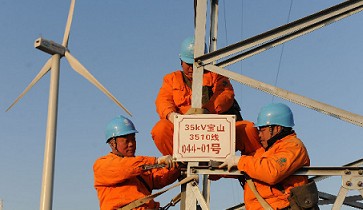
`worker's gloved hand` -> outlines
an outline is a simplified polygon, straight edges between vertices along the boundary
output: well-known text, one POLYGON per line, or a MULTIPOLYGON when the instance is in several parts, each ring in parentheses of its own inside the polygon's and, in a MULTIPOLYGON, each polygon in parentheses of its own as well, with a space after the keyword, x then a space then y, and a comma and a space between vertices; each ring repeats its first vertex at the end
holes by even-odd
POLYGON ((167 118, 170 122, 174 124, 174 118, 176 115, 180 115, 178 114, 180 113, 172 112, 168 114, 167 118))
POLYGON ((207 114, 211 113, 206 109, 198 108, 191 108, 184 114, 186 115, 201 114, 207 114))
POLYGON ((166 168, 171 168, 175 167, 175 161, 174 163, 173 159, 171 155, 165 155, 167 156, 162 156, 158 158, 157 159, 157 164, 164 164, 168 167, 166 168))
POLYGON ((222 168, 228 167, 227 168, 229 172, 233 167, 237 167, 238 163, 240 159, 240 156, 230 155, 228 155, 225 160, 222 164, 217 167, 222 168))

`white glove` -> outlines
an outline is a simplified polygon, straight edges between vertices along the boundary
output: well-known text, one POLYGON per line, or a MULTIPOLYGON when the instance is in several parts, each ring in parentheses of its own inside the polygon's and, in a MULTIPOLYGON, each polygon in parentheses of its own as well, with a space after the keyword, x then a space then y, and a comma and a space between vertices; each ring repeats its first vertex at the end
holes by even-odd
POLYGON ((225 160, 220 166, 219 164, 219 168, 225 168, 227 166, 228 171, 229 171, 233 168, 231 167, 237 167, 238 163, 240 159, 240 156, 230 155, 228 155, 225 160))
POLYGON ((170 122, 174 124, 174 119, 176 115, 180 115, 178 114, 180 113, 172 112, 168 114, 167 118, 170 122))
POLYGON ((168 167, 166 168, 169 168, 175 167, 175 161, 174 163, 173 159, 171 155, 165 155, 167 156, 162 156, 158 158, 157 159, 157 164, 164 164, 168 167))

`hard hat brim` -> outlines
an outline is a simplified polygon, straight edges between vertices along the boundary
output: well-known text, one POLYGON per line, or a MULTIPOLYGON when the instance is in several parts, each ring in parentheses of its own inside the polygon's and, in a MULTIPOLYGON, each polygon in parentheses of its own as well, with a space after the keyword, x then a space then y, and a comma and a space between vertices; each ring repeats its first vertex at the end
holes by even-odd
POLYGON ((193 64, 194 62, 194 58, 184 57, 186 56, 180 56, 180 59, 186 63, 189 64, 193 64))

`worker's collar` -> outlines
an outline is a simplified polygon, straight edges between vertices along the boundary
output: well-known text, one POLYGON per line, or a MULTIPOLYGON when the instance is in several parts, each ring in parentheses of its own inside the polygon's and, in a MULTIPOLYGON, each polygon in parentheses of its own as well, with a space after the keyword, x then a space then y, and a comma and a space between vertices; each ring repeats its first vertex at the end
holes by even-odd
POLYGON ((121 157, 125 157, 121 154, 118 154, 111 152, 110 151, 111 154, 121 157))
POLYGON ((276 141, 281 139, 289 135, 294 133, 294 130, 290 127, 283 127, 283 129, 278 133, 267 141, 268 146, 265 149, 266 152, 276 141))

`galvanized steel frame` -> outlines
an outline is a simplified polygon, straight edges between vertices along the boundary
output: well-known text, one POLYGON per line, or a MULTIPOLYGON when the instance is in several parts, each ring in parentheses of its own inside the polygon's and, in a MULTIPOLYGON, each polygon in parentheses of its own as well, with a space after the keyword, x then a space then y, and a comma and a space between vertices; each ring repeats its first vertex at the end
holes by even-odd
MULTIPOLYGON (((194 0, 195 10, 195 57, 193 77, 193 83, 192 108, 200 109, 202 106, 201 102, 203 75, 204 70, 211 71, 223 75, 240 83, 276 96, 317 111, 345 121, 359 126, 363 127, 363 116, 302 96, 280 88, 264 83, 234 72, 224 69, 227 66, 262 52, 337 21, 363 10, 363 0, 349 0, 311 15, 250 38, 228 46, 218 50, 216 49, 218 17, 218 0, 210 0, 210 49, 210 53, 204 54, 204 46, 206 34, 207 0, 194 0), (216 62, 222 59, 226 59, 217 63, 216 62)), ((327 193, 319 192, 319 196, 322 204, 326 203, 334 203, 333 209, 339 209, 343 204, 363 209, 362 204, 356 201, 363 199, 363 167, 357 167, 363 163, 362 159, 342 167, 305 167, 296 173, 298 175, 316 175, 312 179, 318 181, 331 176, 342 176, 342 182, 340 190, 337 196, 331 195, 327 193), (346 196, 349 190, 359 190, 360 196, 346 196)), ((202 209, 209 209, 210 182, 203 181, 203 196, 205 200, 201 201, 200 194, 196 190, 198 188, 189 183, 182 188, 181 209, 189 209, 193 210, 197 208, 196 198, 201 205, 202 209)), ((197 174, 206 176, 210 174, 224 174, 235 175, 240 174, 238 171, 231 173, 219 169, 204 168, 193 162, 188 162, 187 176, 197 174)), ((230 209, 244 209, 243 204, 238 207, 230 209)))

